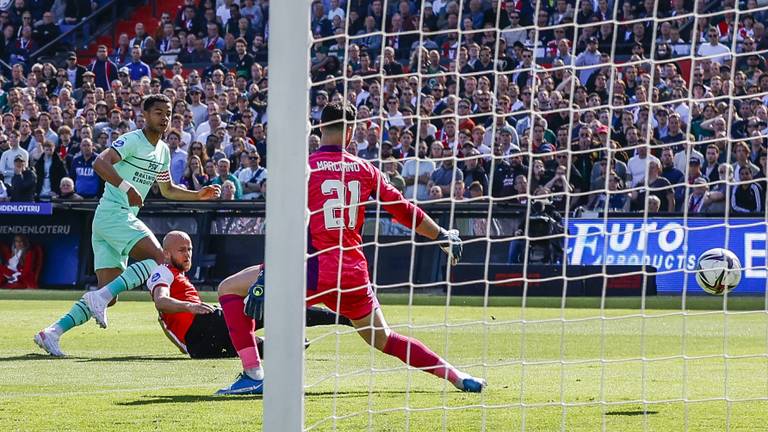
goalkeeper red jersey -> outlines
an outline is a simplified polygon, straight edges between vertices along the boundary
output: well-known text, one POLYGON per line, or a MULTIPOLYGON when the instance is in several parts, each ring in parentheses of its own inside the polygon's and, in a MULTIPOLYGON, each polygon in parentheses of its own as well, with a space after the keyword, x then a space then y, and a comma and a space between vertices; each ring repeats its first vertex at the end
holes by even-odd
MULTIPOLYGON (((194 286, 189 280, 184 273, 173 266, 166 264, 161 266, 152 274, 147 282, 151 294, 157 286, 165 286, 169 287, 169 296, 177 300, 193 303, 201 303, 198 292, 194 286)), ((185 336, 196 315, 188 312, 180 312, 178 313, 160 313, 160 319, 167 336, 172 339, 174 343, 186 346, 185 336)))
POLYGON ((310 212, 308 251, 310 255, 307 266, 307 284, 308 294, 335 288, 368 287, 369 277, 366 258, 363 253, 361 232, 366 204, 371 204, 374 208, 377 202, 400 223, 410 228, 419 225, 424 217, 424 212, 405 199, 395 187, 387 183, 380 171, 369 162, 347 152, 336 146, 322 146, 309 157, 310 175, 308 185, 308 205, 310 212))

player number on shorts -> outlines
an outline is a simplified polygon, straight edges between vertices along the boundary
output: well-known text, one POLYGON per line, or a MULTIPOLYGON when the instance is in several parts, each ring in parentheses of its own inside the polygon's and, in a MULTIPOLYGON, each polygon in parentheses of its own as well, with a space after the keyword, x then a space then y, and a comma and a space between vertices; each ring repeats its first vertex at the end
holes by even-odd
POLYGON ((357 216, 360 193, 360 181, 350 181, 346 186, 342 181, 329 179, 324 181, 321 185, 322 194, 332 196, 323 204, 323 211, 325 226, 326 229, 339 229, 345 227, 343 207, 347 207, 349 211, 349 221, 347 225, 349 229, 355 229, 357 221, 357 216), (349 190, 349 203, 344 203, 347 193, 347 187, 349 190))

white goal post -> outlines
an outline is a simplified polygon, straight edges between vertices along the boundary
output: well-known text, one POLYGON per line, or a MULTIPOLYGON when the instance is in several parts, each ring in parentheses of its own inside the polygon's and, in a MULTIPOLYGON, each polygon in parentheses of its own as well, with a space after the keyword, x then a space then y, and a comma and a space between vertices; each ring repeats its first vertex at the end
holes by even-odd
POLYGON ((270 98, 268 107, 269 129, 267 145, 271 166, 281 168, 272 172, 268 178, 265 266, 281 271, 266 271, 266 285, 275 289, 266 289, 265 332, 269 353, 265 385, 263 430, 269 432, 301 432, 304 426, 304 386, 303 365, 304 361, 305 269, 306 225, 308 217, 306 207, 306 163, 307 145, 309 108, 307 102, 309 91, 309 3, 305 1, 275 1, 270 4, 269 44, 269 82, 270 98))

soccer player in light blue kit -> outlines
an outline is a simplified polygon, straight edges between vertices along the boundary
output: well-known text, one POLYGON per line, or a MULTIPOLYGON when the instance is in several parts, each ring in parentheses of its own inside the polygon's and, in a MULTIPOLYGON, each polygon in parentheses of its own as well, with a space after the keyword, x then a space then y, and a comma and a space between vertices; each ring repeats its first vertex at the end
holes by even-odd
POLYGON ((112 146, 101 153, 93 164, 93 168, 106 183, 105 191, 96 210, 92 228, 92 246, 94 254, 94 265, 100 289, 88 292, 72 306, 71 310, 54 323, 34 336, 34 342, 51 355, 59 357, 64 356, 59 345, 61 335, 76 326, 82 325, 93 317, 102 328, 107 328, 106 308, 115 301, 119 293, 142 285, 157 266, 163 263, 164 259, 162 248, 154 235, 144 223, 136 217, 148 192, 155 181, 159 184, 162 195, 170 200, 205 200, 216 199, 220 194, 220 186, 208 186, 198 191, 190 191, 173 184, 169 175, 170 155, 169 148, 161 139, 171 121, 171 100, 163 95, 150 95, 144 99, 142 107, 146 123, 143 129, 126 133, 113 142, 112 146), (127 267, 129 256, 136 262, 127 267))

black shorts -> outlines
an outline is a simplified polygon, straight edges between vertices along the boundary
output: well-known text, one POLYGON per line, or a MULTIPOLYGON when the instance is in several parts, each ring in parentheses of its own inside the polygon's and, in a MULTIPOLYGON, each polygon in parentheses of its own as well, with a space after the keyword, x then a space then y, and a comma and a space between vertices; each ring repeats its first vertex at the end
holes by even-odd
MULTIPOLYGON (((196 315, 192 324, 188 330, 185 337, 187 351, 191 358, 195 359, 218 358, 230 358, 239 356, 232 344, 222 309, 216 306, 214 312, 207 314, 196 315)), ((263 357, 263 339, 257 336, 256 339, 258 352, 263 357)))
POLYGON ((191 326, 188 330, 185 337, 187 350, 191 358, 220 358, 237 357, 237 353, 232 344, 224 317, 222 309, 216 308, 214 312, 207 314, 196 315, 191 326))

